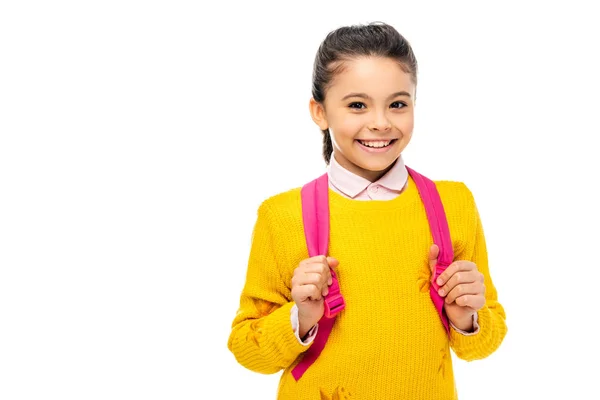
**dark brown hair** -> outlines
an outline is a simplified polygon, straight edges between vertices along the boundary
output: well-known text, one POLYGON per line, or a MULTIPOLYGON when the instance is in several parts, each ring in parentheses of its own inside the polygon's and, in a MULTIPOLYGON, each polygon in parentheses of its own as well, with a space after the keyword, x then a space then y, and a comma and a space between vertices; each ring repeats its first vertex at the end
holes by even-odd
MULTIPOLYGON (((356 25, 341 27, 329 33, 319 47, 315 58, 313 71, 312 95, 314 100, 324 105, 325 95, 328 88, 336 74, 342 71, 344 67, 343 62, 360 57, 369 56, 391 58, 398 62, 403 71, 410 74, 414 84, 417 85, 417 61, 409 42, 393 27, 382 22, 374 22, 367 25, 356 25)), ((326 164, 329 164, 333 147, 328 128, 322 131, 323 135, 323 154, 326 164)))

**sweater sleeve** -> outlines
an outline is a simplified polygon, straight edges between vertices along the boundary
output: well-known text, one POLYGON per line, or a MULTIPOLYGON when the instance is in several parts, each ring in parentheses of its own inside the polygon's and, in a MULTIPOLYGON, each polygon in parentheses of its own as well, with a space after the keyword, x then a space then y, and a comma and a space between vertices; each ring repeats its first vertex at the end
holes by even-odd
POLYGON ((486 245, 482 223, 472 194, 469 190, 470 207, 473 213, 474 234, 473 239, 460 253, 455 255, 455 260, 468 260, 474 262, 480 272, 484 275, 485 293, 486 303, 478 312, 479 333, 472 335, 463 335, 452 328, 450 332, 450 344, 456 355, 461 359, 469 361, 486 358, 500 346, 507 332, 505 311, 499 302, 497 292, 490 275, 486 245))
POLYGON ((294 304, 291 300, 290 283, 282 281, 280 270, 281 257, 278 256, 282 244, 277 242, 277 233, 273 215, 267 204, 263 203, 259 208, 258 215, 253 232, 245 284, 241 294, 239 309, 233 321, 228 343, 228 347, 240 364, 252 371, 267 374, 275 373, 290 366, 300 354, 306 351, 310 345, 300 343, 296 337, 291 322, 291 311, 294 304))

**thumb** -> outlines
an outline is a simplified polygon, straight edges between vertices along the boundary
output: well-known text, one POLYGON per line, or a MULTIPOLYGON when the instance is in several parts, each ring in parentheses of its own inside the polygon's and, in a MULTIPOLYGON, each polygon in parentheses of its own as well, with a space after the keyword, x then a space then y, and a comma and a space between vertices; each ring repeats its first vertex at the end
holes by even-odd
MULTIPOLYGON (((327 261, 329 266, 331 269, 335 268, 339 265, 339 261, 336 259, 332 257, 327 257, 327 261)), ((330 285, 332 284, 332 280, 331 275, 328 280, 327 284, 330 285)))
POLYGON ((332 268, 334 268, 338 266, 339 265, 339 261, 336 259, 332 257, 327 257, 327 259, 328 265, 332 268))
POLYGON ((432 275, 431 279, 433 280, 435 277, 435 269, 437 262, 437 261, 439 254, 439 247, 435 244, 433 244, 430 248, 428 256, 428 261, 432 275))

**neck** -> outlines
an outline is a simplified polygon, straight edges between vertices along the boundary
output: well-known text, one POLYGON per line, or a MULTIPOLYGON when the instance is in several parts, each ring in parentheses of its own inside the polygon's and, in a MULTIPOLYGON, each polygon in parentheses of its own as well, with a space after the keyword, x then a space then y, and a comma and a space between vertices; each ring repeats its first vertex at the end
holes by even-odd
POLYGON ((333 151, 333 156, 338 163, 344 168, 353 173, 361 177, 370 181, 370 182, 374 182, 378 180, 383 176, 394 166, 397 161, 397 159, 385 169, 380 171, 373 171, 364 169, 343 160, 340 163, 340 160, 333 151))

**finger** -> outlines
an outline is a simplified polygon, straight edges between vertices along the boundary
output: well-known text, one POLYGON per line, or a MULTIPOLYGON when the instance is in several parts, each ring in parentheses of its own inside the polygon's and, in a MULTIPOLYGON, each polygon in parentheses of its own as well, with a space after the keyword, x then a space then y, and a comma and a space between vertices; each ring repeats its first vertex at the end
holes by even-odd
POLYGON ((331 272, 330 268, 321 264, 316 264, 311 267, 307 269, 308 273, 314 273, 319 275, 320 277, 320 282, 321 286, 327 286, 331 285, 332 281, 331 272))
POLYGON ((435 266, 436 268, 437 261, 439 254, 439 247, 435 244, 434 244, 430 247, 428 255, 428 261, 430 269, 432 273, 431 275, 433 280, 435 276, 435 266))
POLYGON ((321 255, 313 257, 312 257, 308 259, 301 261, 300 265, 313 265, 311 264, 323 265, 327 267, 335 267, 339 264, 338 260, 332 257, 328 257, 321 255))
POLYGON ((483 285, 478 282, 473 283, 468 283, 460 284, 453 288, 448 294, 445 298, 445 303, 450 304, 454 301, 461 296, 468 295, 483 295, 483 285))
POLYGON ((325 286, 326 278, 321 273, 311 272, 305 272, 292 276, 292 286, 311 285, 309 284, 315 285, 320 289, 325 286))
POLYGON ((317 286, 311 284, 298 286, 294 288, 295 292, 295 298, 300 299, 301 303, 303 301, 312 300, 317 301, 322 300, 322 296, 321 291, 317 286))
MULTIPOLYGON (((339 261, 336 259, 332 257, 327 257, 328 267, 329 265, 330 270, 333 269, 337 269, 337 268, 339 265, 339 261)), ((327 282, 328 285, 331 285, 332 283, 331 271, 329 271, 329 276, 327 282)))
POLYGON ((453 275, 450 278, 438 291, 439 296, 444 296, 451 292, 457 285, 461 284, 477 282, 481 282, 479 279, 480 273, 475 270, 468 271, 458 271, 453 275))
POLYGON ((310 273, 308 272, 323 274, 325 280, 329 279, 331 274, 331 269, 326 262, 320 262, 316 263, 310 263, 301 265, 297 268, 297 272, 302 273, 310 273))
POLYGON ((321 296, 327 296, 329 293, 329 286, 327 283, 327 279, 330 279, 330 275, 327 275, 319 273, 311 273, 302 272, 298 273, 295 273, 292 279, 292 288, 298 286, 307 285, 311 284, 316 286, 321 292, 321 296))
POLYGON ((475 311, 481 310, 485 304, 485 297, 482 295, 472 295, 466 294, 468 295, 463 295, 459 297, 455 300, 456 304, 462 307, 467 307, 475 311))
POLYGON ((318 256, 308 259, 304 260, 300 262, 299 267, 295 270, 294 274, 313 273, 318 273, 324 276, 324 281, 330 286, 332 282, 331 277, 331 268, 335 267, 339 264, 338 260, 332 257, 318 256))
POLYGON ((321 263, 316 263, 312 264, 307 264, 298 268, 298 272, 307 273, 309 273, 330 274, 330 269, 328 266, 321 263))
POLYGON ((314 256, 307 259, 301 261, 299 265, 301 266, 306 265, 313 264, 326 263, 327 258, 323 255, 317 255, 319 256, 314 256))
POLYGON ((459 271, 466 271, 476 269, 476 265, 472 262, 463 260, 459 260, 454 262, 448 266, 444 272, 439 276, 436 282, 440 286, 447 282, 449 278, 459 271))
POLYGON ((339 264, 339 261, 336 259, 332 257, 327 257, 326 260, 328 264, 328 266, 332 268, 336 268, 339 264))

